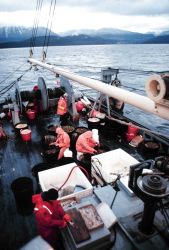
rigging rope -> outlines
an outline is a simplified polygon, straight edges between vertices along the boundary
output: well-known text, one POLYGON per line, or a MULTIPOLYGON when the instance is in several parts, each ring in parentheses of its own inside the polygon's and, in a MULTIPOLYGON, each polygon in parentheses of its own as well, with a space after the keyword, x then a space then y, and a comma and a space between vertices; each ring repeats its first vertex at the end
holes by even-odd
POLYGON ((12 72, 4 79, 0 82, 0 85, 13 75, 15 73, 16 73, 17 70, 21 68, 22 68, 22 66, 26 64, 25 62, 17 68, 12 72))
POLYGON ((56 0, 51 0, 50 5, 49 14, 47 24, 45 36, 43 46, 43 59, 45 59, 47 54, 48 47, 50 39, 51 31, 53 20, 54 15, 55 11, 56 4, 56 0), (45 51, 45 47, 46 45, 46 49, 45 51))
POLYGON ((55 11, 56 4, 56 0, 55 0, 53 10, 51 22, 49 30, 48 40, 47 41, 46 54, 47 55, 48 46, 49 44, 51 31, 53 20, 54 15, 55 11))
POLYGON ((44 48, 46 43, 47 36, 49 25, 49 23, 51 12, 53 1, 54 0, 51 0, 50 6, 48 19, 47 24, 45 35, 43 46, 43 50, 44 52, 44 48))
POLYGON ((152 133, 156 135, 161 136, 165 138, 169 139, 169 136, 163 134, 149 129, 144 128, 140 126, 134 124, 130 122, 121 121, 121 120, 111 117, 107 116, 105 116, 109 119, 115 121, 120 124, 128 126, 132 126, 131 125, 136 128, 138 128, 138 129, 148 133, 152 133))
POLYGON ((10 90, 16 83, 16 82, 20 81, 25 74, 29 71, 30 71, 32 67, 32 65, 29 69, 25 70, 23 74, 14 81, 0 90, 0 98, 2 96, 10 90))
POLYGON ((36 11, 36 15, 34 21, 34 23, 32 31, 32 36, 30 40, 30 47, 32 50, 33 51, 34 49, 37 36, 38 26, 39 25, 40 13, 42 8, 43 2, 43 0, 37 0, 36 11))

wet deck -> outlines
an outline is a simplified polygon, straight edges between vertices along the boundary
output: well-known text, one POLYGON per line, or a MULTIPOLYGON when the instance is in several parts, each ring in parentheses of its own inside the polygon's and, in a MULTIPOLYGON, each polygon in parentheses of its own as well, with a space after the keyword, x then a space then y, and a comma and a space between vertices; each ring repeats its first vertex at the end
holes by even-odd
MULTIPOLYGON (((11 188, 12 181, 19 177, 24 177, 22 176, 30 177, 33 181, 35 192, 37 189, 37 184, 35 179, 32 175, 31 170, 33 166, 43 161, 41 154, 42 150, 41 141, 41 134, 39 133, 35 124, 29 124, 32 131, 32 139, 30 142, 26 143, 16 136, 13 126, 9 121, 3 121, 4 128, 8 136, 8 140, 0 145, 0 233, 0 245, 2 250, 13 250, 18 249, 27 242, 37 235, 36 227, 33 215, 22 215, 17 212, 15 201, 11 188)), ((111 249, 119 250, 124 249, 131 250, 136 248, 126 236, 120 226, 116 224, 117 235, 115 245, 111 249)), ((115 211, 129 211, 128 204, 131 204, 131 199, 124 191, 120 191, 114 205, 115 211), (124 199, 125 201, 125 207, 124 204, 124 199)), ((119 148, 119 140, 112 141, 107 140, 102 141, 111 149, 119 148)), ((129 145, 124 143, 120 147, 131 154, 135 157, 139 157, 135 149, 127 146, 129 145)), ((136 199, 132 201, 132 209, 130 206, 130 212, 137 207, 139 201, 136 199)), ((104 189, 101 195, 99 189, 96 192, 101 201, 105 196, 104 189)), ((162 244, 167 250, 167 244, 164 239, 160 239, 156 240, 163 243, 162 244)), ((113 193, 109 192, 109 196, 113 200, 114 191, 111 187, 113 193)), ((162 249, 163 248, 155 248, 153 245, 151 249, 162 249)), ((144 249, 150 249, 145 247, 144 249)))

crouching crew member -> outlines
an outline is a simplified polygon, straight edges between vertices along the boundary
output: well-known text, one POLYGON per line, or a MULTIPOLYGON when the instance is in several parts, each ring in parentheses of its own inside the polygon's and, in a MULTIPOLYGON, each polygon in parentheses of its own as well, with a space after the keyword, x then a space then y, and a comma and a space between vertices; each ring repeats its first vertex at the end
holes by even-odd
POLYGON ((54 145, 59 147, 60 149, 59 155, 58 156, 58 160, 62 158, 64 155, 65 150, 69 148, 70 146, 70 139, 69 135, 61 128, 60 127, 56 128, 57 137, 56 142, 51 143, 50 145, 54 145))
POLYGON ((88 131, 84 133, 79 136, 76 143, 77 159, 78 160, 80 160, 80 156, 84 154, 92 154, 97 153, 97 150, 94 148, 99 145, 98 141, 97 141, 93 138, 93 134, 92 131, 88 131))
POLYGON ((64 212, 64 211, 60 203, 61 202, 57 200, 58 196, 58 191, 54 189, 49 190, 40 194, 33 195, 32 200, 32 201, 35 205, 34 210, 38 231, 41 236, 55 249, 63 249, 63 245, 62 243, 60 231, 59 229, 62 228, 66 227, 67 222, 70 221, 70 216, 64 212))

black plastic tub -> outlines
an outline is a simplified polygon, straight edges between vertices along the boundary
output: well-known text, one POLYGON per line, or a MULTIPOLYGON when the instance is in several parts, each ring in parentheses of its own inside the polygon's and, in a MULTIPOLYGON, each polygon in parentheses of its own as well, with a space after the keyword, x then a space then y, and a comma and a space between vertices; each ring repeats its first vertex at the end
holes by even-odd
POLYGON ((49 148, 50 144, 56 141, 57 137, 58 136, 50 135, 45 135, 42 140, 42 145, 44 150, 50 149, 49 148))
POLYGON ((60 148, 55 146, 49 146, 49 149, 45 150, 44 153, 45 160, 49 163, 55 163, 57 160, 59 154, 60 148))
POLYGON ((152 140, 146 140, 142 142, 139 147, 140 152, 146 160, 147 159, 154 158, 158 156, 159 154, 160 149, 160 145, 159 143, 152 140))
POLYGON ((57 136, 55 135, 57 135, 56 132, 56 128, 59 126, 57 125, 50 125, 47 127, 47 131, 49 135, 57 136))
POLYGON ((25 177, 21 177, 13 181, 11 185, 11 189, 14 195, 17 208, 18 212, 22 214, 29 214, 33 212, 32 196, 34 193, 33 186, 33 182, 31 178, 25 177))
POLYGON ((87 123, 88 123, 88 127, 90 130, 94 129, 98 129, 99 131, 100 125, 100 119, 99 118, 91 117, 93 118, 88 118, 87 123))
POLYGON ((34 166, 33 166, 31 171, 33 176, 36 178, 37 184, 39 183, 38 172, 40 172, 51 168, 51 165, 48 163, 42 163, 44 162, 37 164, 34 166))
POLYGON ((75 130, 75 128, 73 126, 69 125, 64 125, 63 127, 62 125, 62 129, 70 136, 72 135, 75 130))
POLYGON ((74 132, 78 134, 78 136, 90 130, 86 127, 76 127, 74 132))
POLYGON ((16 134, 20 136, 20 130, 23 129, 28 129, 28 124, 24 122, 22 122, 15 124, 14 128, 15 126, 15 132, 18 133, 16 134))
POLYGON ((118 136, 116 135, 123 136, 128 129, 128 126, 124 124, 121 124, 119 122, 124 121, 125 122, 126 120, 115 116, 111 117, 114 118, 120 121, 118 122, 117 123, 117 121, 106 118, 105 121, 105 125, 103 130, 102 131, 102 132, 107 138, 110 137, 112 138, 118 136))

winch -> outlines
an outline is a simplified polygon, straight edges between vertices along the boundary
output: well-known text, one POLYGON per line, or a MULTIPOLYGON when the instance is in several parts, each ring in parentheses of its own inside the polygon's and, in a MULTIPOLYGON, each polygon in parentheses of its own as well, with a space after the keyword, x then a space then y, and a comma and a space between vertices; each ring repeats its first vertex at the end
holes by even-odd
MULTIPOLYGON (((142 189, 143 193, 145 189, 145 192, 149 192, 151 194, 164 194, 166 190, 167 186, 167 181, 163 178, 161 176, 155 175, 147 175, 142 178, 142 183, 143 191, 142 189)), ((139 184, 138 185, 139 187, 139 184)))
MULTIPOLYGON (((130 167, 129 182, 129 186, 133 191, 144 203, 144 209, 141 221, 138 226, 140 231, 144 234, 149 235, 150 235, 154 232, 153 225, 154 220, 156 211, 157 211, 158 207, 163 206, 163 198, 166 198, 169 194, 169 181, 167 175, 163 172, 159 171, 157 167, 157 160, 153 161, 154 160, 147 160, 147 161, 134 165, 130 167)), ((165 207, 162 207, 164 214, 165 212, 163 208, 165 207)))

